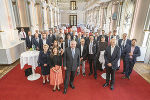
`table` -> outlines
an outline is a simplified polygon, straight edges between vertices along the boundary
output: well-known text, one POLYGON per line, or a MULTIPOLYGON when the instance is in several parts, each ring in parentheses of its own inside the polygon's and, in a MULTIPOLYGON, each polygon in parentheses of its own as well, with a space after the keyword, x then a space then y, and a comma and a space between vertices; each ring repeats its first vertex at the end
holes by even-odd
POLYGON ((35 73, 35 70, 38 65, 38 61, 39 51, 25 51, 27 52, 23 52, 20 57, 20 61, 21 69, 23 69, 25 64, 31 65, 32 67, 32 75, 28 76, 27 79, 31 81, 33 81, 39 79, 41 75, 37 73, 35 73))

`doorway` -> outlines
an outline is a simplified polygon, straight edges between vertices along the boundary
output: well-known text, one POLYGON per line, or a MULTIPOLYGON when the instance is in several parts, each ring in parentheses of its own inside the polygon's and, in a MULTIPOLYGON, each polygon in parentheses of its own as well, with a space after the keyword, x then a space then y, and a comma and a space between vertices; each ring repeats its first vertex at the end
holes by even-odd
POLYGON ((77 26, 77 15, 70 15, 69 19, 70 21, 70 27, 75 26, 77 26))

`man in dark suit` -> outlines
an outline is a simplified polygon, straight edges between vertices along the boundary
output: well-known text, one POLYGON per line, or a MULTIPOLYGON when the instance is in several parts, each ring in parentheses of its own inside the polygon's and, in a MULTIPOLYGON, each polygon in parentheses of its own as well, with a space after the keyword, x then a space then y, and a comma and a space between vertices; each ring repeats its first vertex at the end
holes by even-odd
POLYGON ((51 44, 49 45, 52 46, 53 44, 55 39, 56 39, 54 34, 53 34, 52 30, 49 30, 49 33, 48 38, 51 44))
POLYGON ((26 45, 27 49, 33 48, 32 47, 32 41, 33 37, 30 30, 29 32, 28 30, 28 36, 26 38, 26 45))
POLYGON ((136 62, 136 58, 141 55, 140 48, 137 46, 136 45, 137 40, 136 39, 132 39, 132 45, 131 46, 129 45, 126 50, 125 53, 126 51, 125 59, 126 67, 125 76, 121 78, 126 79, 126 78, 130 79, 130 75, 132 72, 134 65, 136 62))
POLYGON ((32 44, 36 50, 39 50, 40 47, 39 44, 40 39, 38 33, 36 33, 35 32, 34 37, 32 41, 32 44))
MULTIPOLYGON (((80 41, 80 45, 79 43, 78 47, 80 51, 80 61, 82 65, 82 75, 85 76, 86 76, 85 71, 85 62, 87 54, 87 46, 85 45, 85 41, 83 37, 80 41)), ((80 68, 77 72, 78 76, 80 73, 80 68)))
POLYGON ((87 35, 85 36, 84 34, 85 44, 88 45, 90 41, 89 37, 89 33, 88 32, 84 33, 87 35))
POLYGON ((69 35, 68 33, 67 38, 65 41, 65 48, 70 47, 71 37, 70 33, 69 35))
POLYGON ((73 35, 73 31, 71 27, 69 30, 69 34, 72 36, 73 35))
POLYGON ((120 57, 120 49, 117 45, 116 47, 116 40, 114 39, 112 39, 110 44, 106 49, 104 55, 105 60, 106 74, 106 83, 102 86, 105 87, 109 85, 110 76, 111 74, 111 80, 110 85, 111 85, 110 89, 113 90, 114 88, 115 74, 115 70, 117 69, 118 65, 118 61, 120 57))
POLYGON ((125 32, 123 35, 123 39, 119 39, 118 41, 118 45, 121 49, 121 58, 123 61, 123 70, 122 74, 125 74, 126 67, 125 58, 125 54, 126 56, 125 52, 127 48, 127 45, 131 45, 131 40, 127 39, 127 34, 125 32))
POLYGON ((74 31, 71 37, 71 39, 76 41, 77 43, 77 37, 75 33, 74 31))
POLYGON ((81 42, 80 42, 82 38, 81 32, 79 32, 78 35, 76 42, 77 40, 77 46, 79 46, 81 42))
POLYGON ((117 35, 117 30, 114 30, 113 32, 113 36, 112 34, 111 39, 114 38, 115 38, 118 43, 119 38, 120 39, 119 35, 117 35))
POLYGON ((70 47, 66 48, 64 54, 63 60, 63 64, 65 72, 65 76, 64 87, 64 92, 62 93, 66 94, 67 92, 68 84, 70 83, 70 85, 73 90, 75 88, 73 84, 74 79, 76 70, 80 68, 80 52, 78 48, 76 48, 76 41, 72 40, 74 41, 71 41, 71 43, 70 47), (69 81, 69 75, 70 77, 70 82, 69 81), (71 76, 70 74, 71 72, 71 76))
POLYGON ((37 33, 39 38, 41 38, 41 35, 37 29, 35 32, 36 33, 37 33))
POLYGON ((94 40, 97 42, 99 42, 100 39, 100 35, 99 37, 98 32, 95 32, 94 40))
POLYGON ((96 56, 95 58, 97 50, 97 44, 95 40, 94 42, 94 38, 93 35, 90 35, 89 40, 90 38, 90 41, 88 45, 87 46, 87 52, 90 69, 90 71, 89 76, 93 74, 93 67, 94 69, 94 78, 97 79, 97 73, 96 69, 97 71, 96 66, 96 56))
POLYGON ((100 35, 100 39, 101 41, 101 37, 105 37, 105 41, 108 42, 108 36, 106 35, 104 30, 102 30, 102 35, 100 35))
POLYGON ((48 38, 47 39, 47 34, 45 33, 42 34, 42 39, 40 39, 39 43, 39 47, 40 51, 43 51, 43 46, 44 44, 48 44, 50 49, 50 42, 48 38))

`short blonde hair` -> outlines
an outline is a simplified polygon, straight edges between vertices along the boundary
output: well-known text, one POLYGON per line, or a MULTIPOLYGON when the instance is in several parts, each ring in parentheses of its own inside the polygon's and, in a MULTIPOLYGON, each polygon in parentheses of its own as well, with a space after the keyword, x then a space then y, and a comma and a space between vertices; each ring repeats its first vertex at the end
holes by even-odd
POLYGON ((49 45, 48 44, 44 44, 43 47, 44 49, 44 47, 48 47, 49 49, 49 45))

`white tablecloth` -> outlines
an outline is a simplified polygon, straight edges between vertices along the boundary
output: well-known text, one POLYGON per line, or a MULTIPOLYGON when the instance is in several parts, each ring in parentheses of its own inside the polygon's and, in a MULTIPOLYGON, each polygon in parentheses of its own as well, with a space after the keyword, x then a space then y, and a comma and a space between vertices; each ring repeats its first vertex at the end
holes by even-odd
POLYGON ((35 70, 38 65, 37 60, 38 62, 39 51, 27 51, 25 52, 24 52, 21 54, 20 59, 21 69, 23 69, 25 64, 31 65, 35 70))

